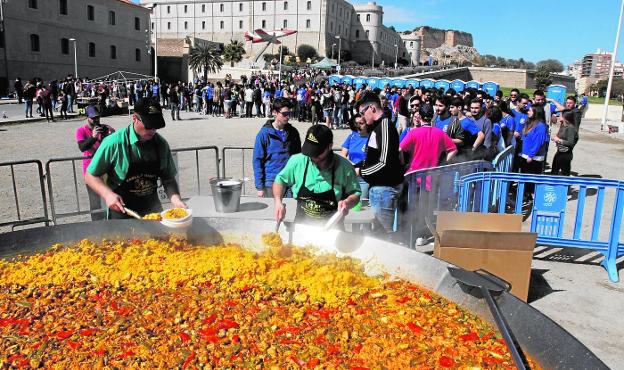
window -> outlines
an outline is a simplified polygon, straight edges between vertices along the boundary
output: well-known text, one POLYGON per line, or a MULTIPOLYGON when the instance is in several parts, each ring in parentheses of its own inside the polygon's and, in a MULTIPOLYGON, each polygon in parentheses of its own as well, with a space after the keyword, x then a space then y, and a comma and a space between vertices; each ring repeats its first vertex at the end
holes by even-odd
POLYGON ((187 13, 188 11, 188 6, 186 5, 184 5, 184 13, 187 13))
POLYGON ((288 2, 286 1, 284 1, 283 8, 284 10, 288 10, 288 2))
POLYGON ((95 43, 91 42, 88 45, 88 53, 89 57, 95 57, 96 55, 96 50, 95 43))
POLYGON ((62 38, 61 41, 61 53, 65 55, 69 54, 69 40, 66 38, 62 38))
POLYGON ((355 37, 356 39, 359 38, 359 30, 356 30, 355 37))
POLYGON ((38 9, 38 1, 36 0, 28 0, 28 7, 32 9, 38 9))
POLYGON ((94 21, 94 7, 90 5, 88 5, 87 8, 87 19, 90 21, 94 21))
POLYGON ((410 47, 413 47, 413 41, 410 42, 410 47))
POLYGON ((36 34, 31 34, 30 37, 30 45, 31 51, 35 52, 39 52, 40 50, 40 43, 39 36, 36 34))
POLYGON ((330 31, 333 31, 333 22, 330 22, 330 31))
POLYGON ((306 8, 308 10, 312 10, 312 5, 311 1, 307 1, 306 8))
POLYGON ((205 29, 206 27, 206 22, 204 21, 202 21, 202 29, 205 29))
POLYGON ((357 20, 360 21, 360 14, 357 14, 357 20))
POLYGON ((370 14, 367 14, 366 17, 366 21, 369 22, 370 22, 371 19, 370 14))
POLYGON ((262 11, 266 11, 266 2, 263 2, 261 7, 262 9, 262 11))
POLYGON ((136 17, 134 19, 134 26, 135 30, 140 30, 140 18, 136 17))
POLYGON ((151 28, 153 31, 155 26, 154 22, 151 22, 151 28))
POLYGON ((266 28, 266 20, 262 20, 261 24, 261 28, 266 28))
POLYGON ((67 0, 59 0, 59 13, 62 15, 67 15, 68 13, 68 11, 67 0))
POLYGON ((140 62, 141 60, 141 50, 138 48, 136 48, 135 51, 135 61, 140 62))
POLYGON ((309 28, 307 29, 311 28, 311 21, 312 20, 308 19, 306 21, 306 28, 309 28))
POLYGON ((239 3, 239 11, 242 12, 243 12, 243 3, 239 3))
POLYGON ((366 30, 366 37, 369 38, 369 30, 366 30))
POLYGON ((115 23, 115 12, 113 11, 109 11, 109 25, 115 25, 116 21, 115 23))
POLYGON ((283 20, 283 28, 287 28, 288 26, 288 22, 285 18, 285 20, 283 20))
POLYGON ((239 29, 243 29, 243 21, 241 21, 243 20, 239 21, 239 29))
POLYGON ((110 58, 113 59, 117 59, 116 46, 112 45, 110 47, 110 58))
POLYGON ((201 12, 204 13, 205 13, 206 9, 206 5, 204 4, 202 4, 201 8, 201 12))
POLYGON ((171 28, 171 22, 167 22, 167 29, 170 30, 171 28))
POLYGON ((222 12, 223 14, 224 10, 224 4, 220 4, 220 12, 222 12))
POLYGON ((224 29, 224 21, 220 21, 220 29, 224 29))
POLYGON ((186 20, 184 23, 184 28, 185 30, 188 29, 188 23, 186 20))
POLYGON ((170 14, 171 10, 171 7, 169 6, 167 6, 167 14, 170 14))

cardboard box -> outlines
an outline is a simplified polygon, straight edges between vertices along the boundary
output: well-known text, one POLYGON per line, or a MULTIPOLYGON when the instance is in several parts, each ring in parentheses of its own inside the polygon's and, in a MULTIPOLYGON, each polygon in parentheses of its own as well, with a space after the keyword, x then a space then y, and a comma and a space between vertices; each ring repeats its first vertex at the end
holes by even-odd
POLYGON ((522 224, 522 215, 470 213, 444 212, 438 212, 434 249, 434 256, 441 259, 471 271, 483 269, 509 282, 512 286, 511 293, 526 302, 528 295, 532 260, 537 234, 521 232, 522 224))

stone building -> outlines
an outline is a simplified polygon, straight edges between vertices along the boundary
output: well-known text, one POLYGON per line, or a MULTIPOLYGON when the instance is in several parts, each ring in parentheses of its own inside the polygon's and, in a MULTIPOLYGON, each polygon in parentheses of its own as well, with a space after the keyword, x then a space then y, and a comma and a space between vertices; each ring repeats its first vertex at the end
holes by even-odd
POLYGON ((401 38, 405 41, 414 42, 414 46, 418 40, 418 53, 411 53, 418 56, 417 61, 413 64, 423 63, 427 63, 430 55, 435 63, 444 64, 454 63, 459 64, 470 60, 473 56, 478 54, 473 45, 473 39, 470 33, 454 30, 447 30, 434 28, 427 26, 422 26, 414 29, 414 30, 401 33, 401 38))
POLYGON ((80 77, 96 78, 120 70, 144 74, 150 74, 150 56, 147 51, 146 44, 149 38, 145 35, 149 25, 149 10, 128 0, 2 0, 4 24, 4 32, 0 40, 0 51, 3 55, 0 59, 0 75, 6 82, 7 77, 12 90, 13 81, 18 77, 25 79, 39 77, 46 81, 63 78, 70 74, 74 75, 74 41, 75 45, 78 73, 80 77))
MULTIPOLYGON (((383 61, 385 65, 394 65, 397 48, 399 58, 403 56, 404 47, 398 34, 394 30, 383 26, 383 8, 372 2, 361 5, 353 5, 344 0, 144 0, 140 0, 141 5, 152 8, 152 29, 159 39, 184 39, 188 36, 195 39, 226 44, 233 40, 244 41, 243 35, 246 31, 252 33, 259 28, 270 30, 288 28, 297 30, 297 34, 279 39, 292 52, 296 52, 299 45, 305 44, 313 46, 321 56, 333 56, 336 60, 339 48, 352 59, 362 64, 369 64, 374 61, 377 65, 383 61)), ((264 48, 264 44, 254 44, 246 42, 246 58, 254 57, 264 48)), ((277 53, 278 48, 274 45, 268 48, 267 53, 277 53)))

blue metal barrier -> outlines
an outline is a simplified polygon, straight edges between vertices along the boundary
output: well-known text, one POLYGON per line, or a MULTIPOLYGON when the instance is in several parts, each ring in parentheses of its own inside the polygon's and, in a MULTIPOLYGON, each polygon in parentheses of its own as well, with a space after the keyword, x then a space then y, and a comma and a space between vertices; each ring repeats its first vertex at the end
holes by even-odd
POLYGON ((472 161, 409 172, 405 174, 405 180, 408 185, 406 218, 409 223, 409 248, 413 247, 419 232, 419 228, 424 228, 427 219, 432 220, 435 211, 449 211, 456 210, 458 203, 458 196, 460 188, 460 177, 477 172, 489 171, 493 169, 492 163, 485 161, 472 161))
POLYGON ((514 153, 515 147, 509 145, 505 150, 501 151, 494 159, 492 162, 496 172, 510 172, 512 169, 514 157, 514 153))
POLYGON ((601 264, 606 268, 611 281, 618 282, 618 274, 615 260, 624 255, 624 239, 621 234, 624 205, 624 181, 576 177, 552 176, 491 172, 473 174, 462 177, 459 205, 459 211, 526 214, 531 216, 530 231, 538 233, 537 244, 556 247, 570 247, 590 249, 600 253, 605 257, 601 264), (601 223, 608 224, 608 232, 601 232, 601 223), (588 198, 595 195, 595 201, 589 203, 588 198), (527 199, 527 194, 534 193, 533 199, 527 199), (578 196, 568 199, 569 194, 576 195, 578 190, 578 196), (614 205, 605 208, 605 202, 614 205), (529 209, 523 209, 523 202, 529 209), (572 222, 566 223, 566 218, 572 222), (585 219, 592 220, 585 223, 585 219))

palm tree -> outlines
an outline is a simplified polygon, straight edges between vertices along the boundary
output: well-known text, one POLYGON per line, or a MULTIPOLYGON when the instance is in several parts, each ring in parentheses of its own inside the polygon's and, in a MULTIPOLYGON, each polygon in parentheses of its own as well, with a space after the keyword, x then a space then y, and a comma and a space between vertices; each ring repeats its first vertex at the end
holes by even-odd
POLYGON ((242 56, 246 53, 243 44, 239 41, 231 40, 230 44, 226 45, 223 52, 223 59, 230 62, 231 67, 233 67, 234 63, 238 63, 242 60, 242 56))
POLYGON ((223 62, 217 49, 204 43, 200 43, 193 47, 192 47, 189 53, 189 65, 194 72, 197 73, 202 70, 204 79, 206 81, 208 72, 214 73, 219 71, 223 67, 223 62))

